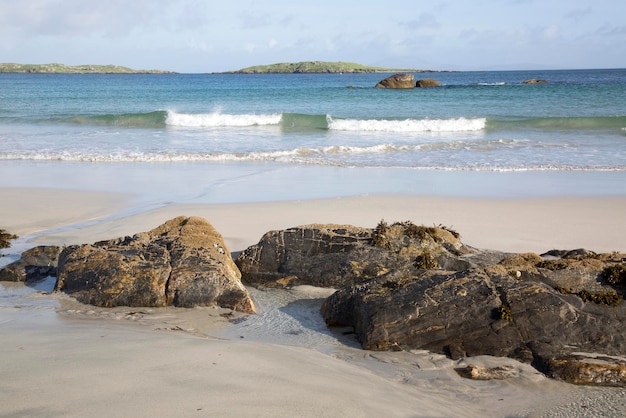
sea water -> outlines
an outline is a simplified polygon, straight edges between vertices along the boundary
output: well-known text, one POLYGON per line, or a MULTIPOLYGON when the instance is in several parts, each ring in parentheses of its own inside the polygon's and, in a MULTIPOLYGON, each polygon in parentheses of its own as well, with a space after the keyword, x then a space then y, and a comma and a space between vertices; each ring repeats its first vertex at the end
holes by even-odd
POLYGON ((32 186, 33 180, 26 173, 39 172, 38 181, 46 187, 71 185, 108 188, 112 173, 136 182, 139 191, 177 180, 171 191, 185 196, 202 195, 212 187, 236 184, 237 196, 211 194, 218 201, 242 200, 241 195, 270 194, 272 198, 324 197, 335 183, 342 183, 340 193, 411 192, 416 187, 427 194, 440 189, 477 192, 475 184, 495 181, 495 194, 504 192, 513 182, 526 191, 550 182, 543 194, 550 194, 578 183, 590 192, 623 193, 626 168, 626 75, 625 69, 581 70, 415 73, 416 78, 432 77, 441 82, 442 87, 402 90, 373 88, 378 81, 392 74, 130 74, 0 74, 0 186, 32 186), (531 78, 548 80, 548 84, 522 84, 531 78), (493 173, 529 173, 506 175, 493 173))

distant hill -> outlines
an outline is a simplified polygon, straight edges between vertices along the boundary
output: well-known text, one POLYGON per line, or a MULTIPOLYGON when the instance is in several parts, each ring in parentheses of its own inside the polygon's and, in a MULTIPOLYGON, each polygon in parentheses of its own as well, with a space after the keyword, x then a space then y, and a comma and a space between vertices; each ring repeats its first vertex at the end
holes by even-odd
POLYGON ((387 72, 433 72, 430 70, 389 68, 368 66, 354 63, 342 62, 306 61, 307 62, 285 63, 279 63, 268 65, 261 65, 249 67, 234 71, 228 71, 224 73, 247 74, 280 73, 280 74, 293 73, 364 73, 387 72))
POLYGON ((55 63, 47 64, 26 64, 4 63, 0 63, 0 73, 48 73, 71 74, 85 74, 90 73, 99 74, 97 73, 106 74, 169 74, 174 72, 158 70, 136 70, 126 67, 114 65, 85 65, 69 66, 62 64, 55 63))

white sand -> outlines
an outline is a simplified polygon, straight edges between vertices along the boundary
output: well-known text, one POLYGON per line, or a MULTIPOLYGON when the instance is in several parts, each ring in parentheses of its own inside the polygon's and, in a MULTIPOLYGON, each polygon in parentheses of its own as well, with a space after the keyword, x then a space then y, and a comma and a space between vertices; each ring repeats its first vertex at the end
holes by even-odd
MULTIPOLYGON (((178 309, 96 308, 80 305, 63 295, 51 295, 16 284, 0 283, 0 416, 71 416, 80 417, 207 416, 304 417, 339 416, 586 416, 590 410, 601 416, 623 416, 626 412, 623 389, 576 387, 544 378, 528 366, 510 360, 484 357, 455 362, 431 353, 380 353, 363 351, 324 329, 316 312, 326 291, 307 288, 276 292, 251 291, 262 311, 246 321, 230 324, 217 308, 178 309), (518 376, 505 381, 475 382, 460 378, 452 369, 469 363, 489 365, 513 364, 518 376)), ((626 251, 626 198, 479 199, 405 196, 371 196, 305 201, 217 205, 172 205, 135 214, 127 195, 53 190, 2 189, 3 202, 0 206, 0 227, 22 236, 12 250, 40 244, 67 244, 92 242, 148 230, 177 215, 205 216, 224 236, 231 251, 239 251, 258 241, 265 231, 312 223, 343 223, 374 227, 378 221, 410 220, 428 225, 443 224, 458 230, 467 245, 518 252, 581 248, 597 251, 626 251)))

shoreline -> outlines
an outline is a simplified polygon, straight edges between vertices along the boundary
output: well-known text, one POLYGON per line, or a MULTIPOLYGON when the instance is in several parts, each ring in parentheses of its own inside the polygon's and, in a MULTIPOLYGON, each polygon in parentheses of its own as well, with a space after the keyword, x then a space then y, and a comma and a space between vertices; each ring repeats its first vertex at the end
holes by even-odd
POLYGON ((460 197, 393 194, 377 194, 331 198, 261 202, 219 203, 199 203, 171 202, 158 205, 147 205, 133 200, 133 194, 52 189, 0 188, 0 193, 9 198, 0 208, 1 227, 20 236, 19 245, 62 245, 81 244, 121 237, 149 230, 179 215, 204 217, 222 234, 230 251, 238 252, 254 244, 268 231, 316 223, 346 224, 374 228, 378 222, 410 221, 428 226, 443 225, 459 232, 464 243, 477 248, 514 252, 532 252, 541 253, 554 249, 572 249, 583 248, 596 252, 626 251, 626 196, 548 197, 506 198, 460 197), (46 202, 45 210, 40 206, 42 201, 46 202))
MULTIPOLYGON (((285 291, 251 290, 260 313, 246 319, 236 316, 231 322, 220 308, 100 308, 83 305, 62 294, 49 294, 49 288, 0 283, 0 349, 3 353, 0 401, 7 416, 149 416, 160 415, 196 416, 200 414, 250 416, 453 416, 584 417, 591 409, 616 416, 626 413, 623 388, 580 387, 548 379, 529 366, 510 359, 482 356, 455 361, 427 352, 369 352, 344 342, 346 336, 334 335, 325 328, 318 309, 329 290, 303 287, 285 291), (472 363, 489 367, 511 365, 517 376, 503 381, 472 381, 459 377, 453 369, 472 363)), ((6 264, 14 254, 38 244, 63 245, 89 243, 147 231, 178 215, 203 216, 222 234, 230 251, 238 252, 257 242, 266 231, 314 223, 334 223, 373 227, 382 219, 389 222, 410 220, 424 225, 443 224, 458 231, 466 245, 515 252, 585 247, 596 252, 626 250, 626 196, 522 197, 493 198, 390 194, 377 194, 317 199, 227 203, 172 201, 154 205, 133 194, 116 192, 0 187, 0 193, 11 198, 0 208, 1 227, 21 236, 0 260, 6 264)))

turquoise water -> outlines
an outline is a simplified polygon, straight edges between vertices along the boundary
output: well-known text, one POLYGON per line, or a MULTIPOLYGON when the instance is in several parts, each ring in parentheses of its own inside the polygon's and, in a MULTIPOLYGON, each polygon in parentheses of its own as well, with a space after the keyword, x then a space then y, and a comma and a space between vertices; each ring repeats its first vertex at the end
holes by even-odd
POLYGON ((374 89, 375 83, 390 74, 308 74, 262 75, 192 74, 166 75, 78 75, 0 74, 0 161, 124 162, 129 163, 186 162, 235 162, 369 168, 397 168, 478 171, 518 171, 539 170, 562 171, 626 171, 626 70, 578 70, 568 71, 451 72, 416 74, 416 78, 433 76, 443 84, 441 88, 402 90, 374 89), (533 77, 550 81, 544 85, 524 85, 520 83, 533 77))

